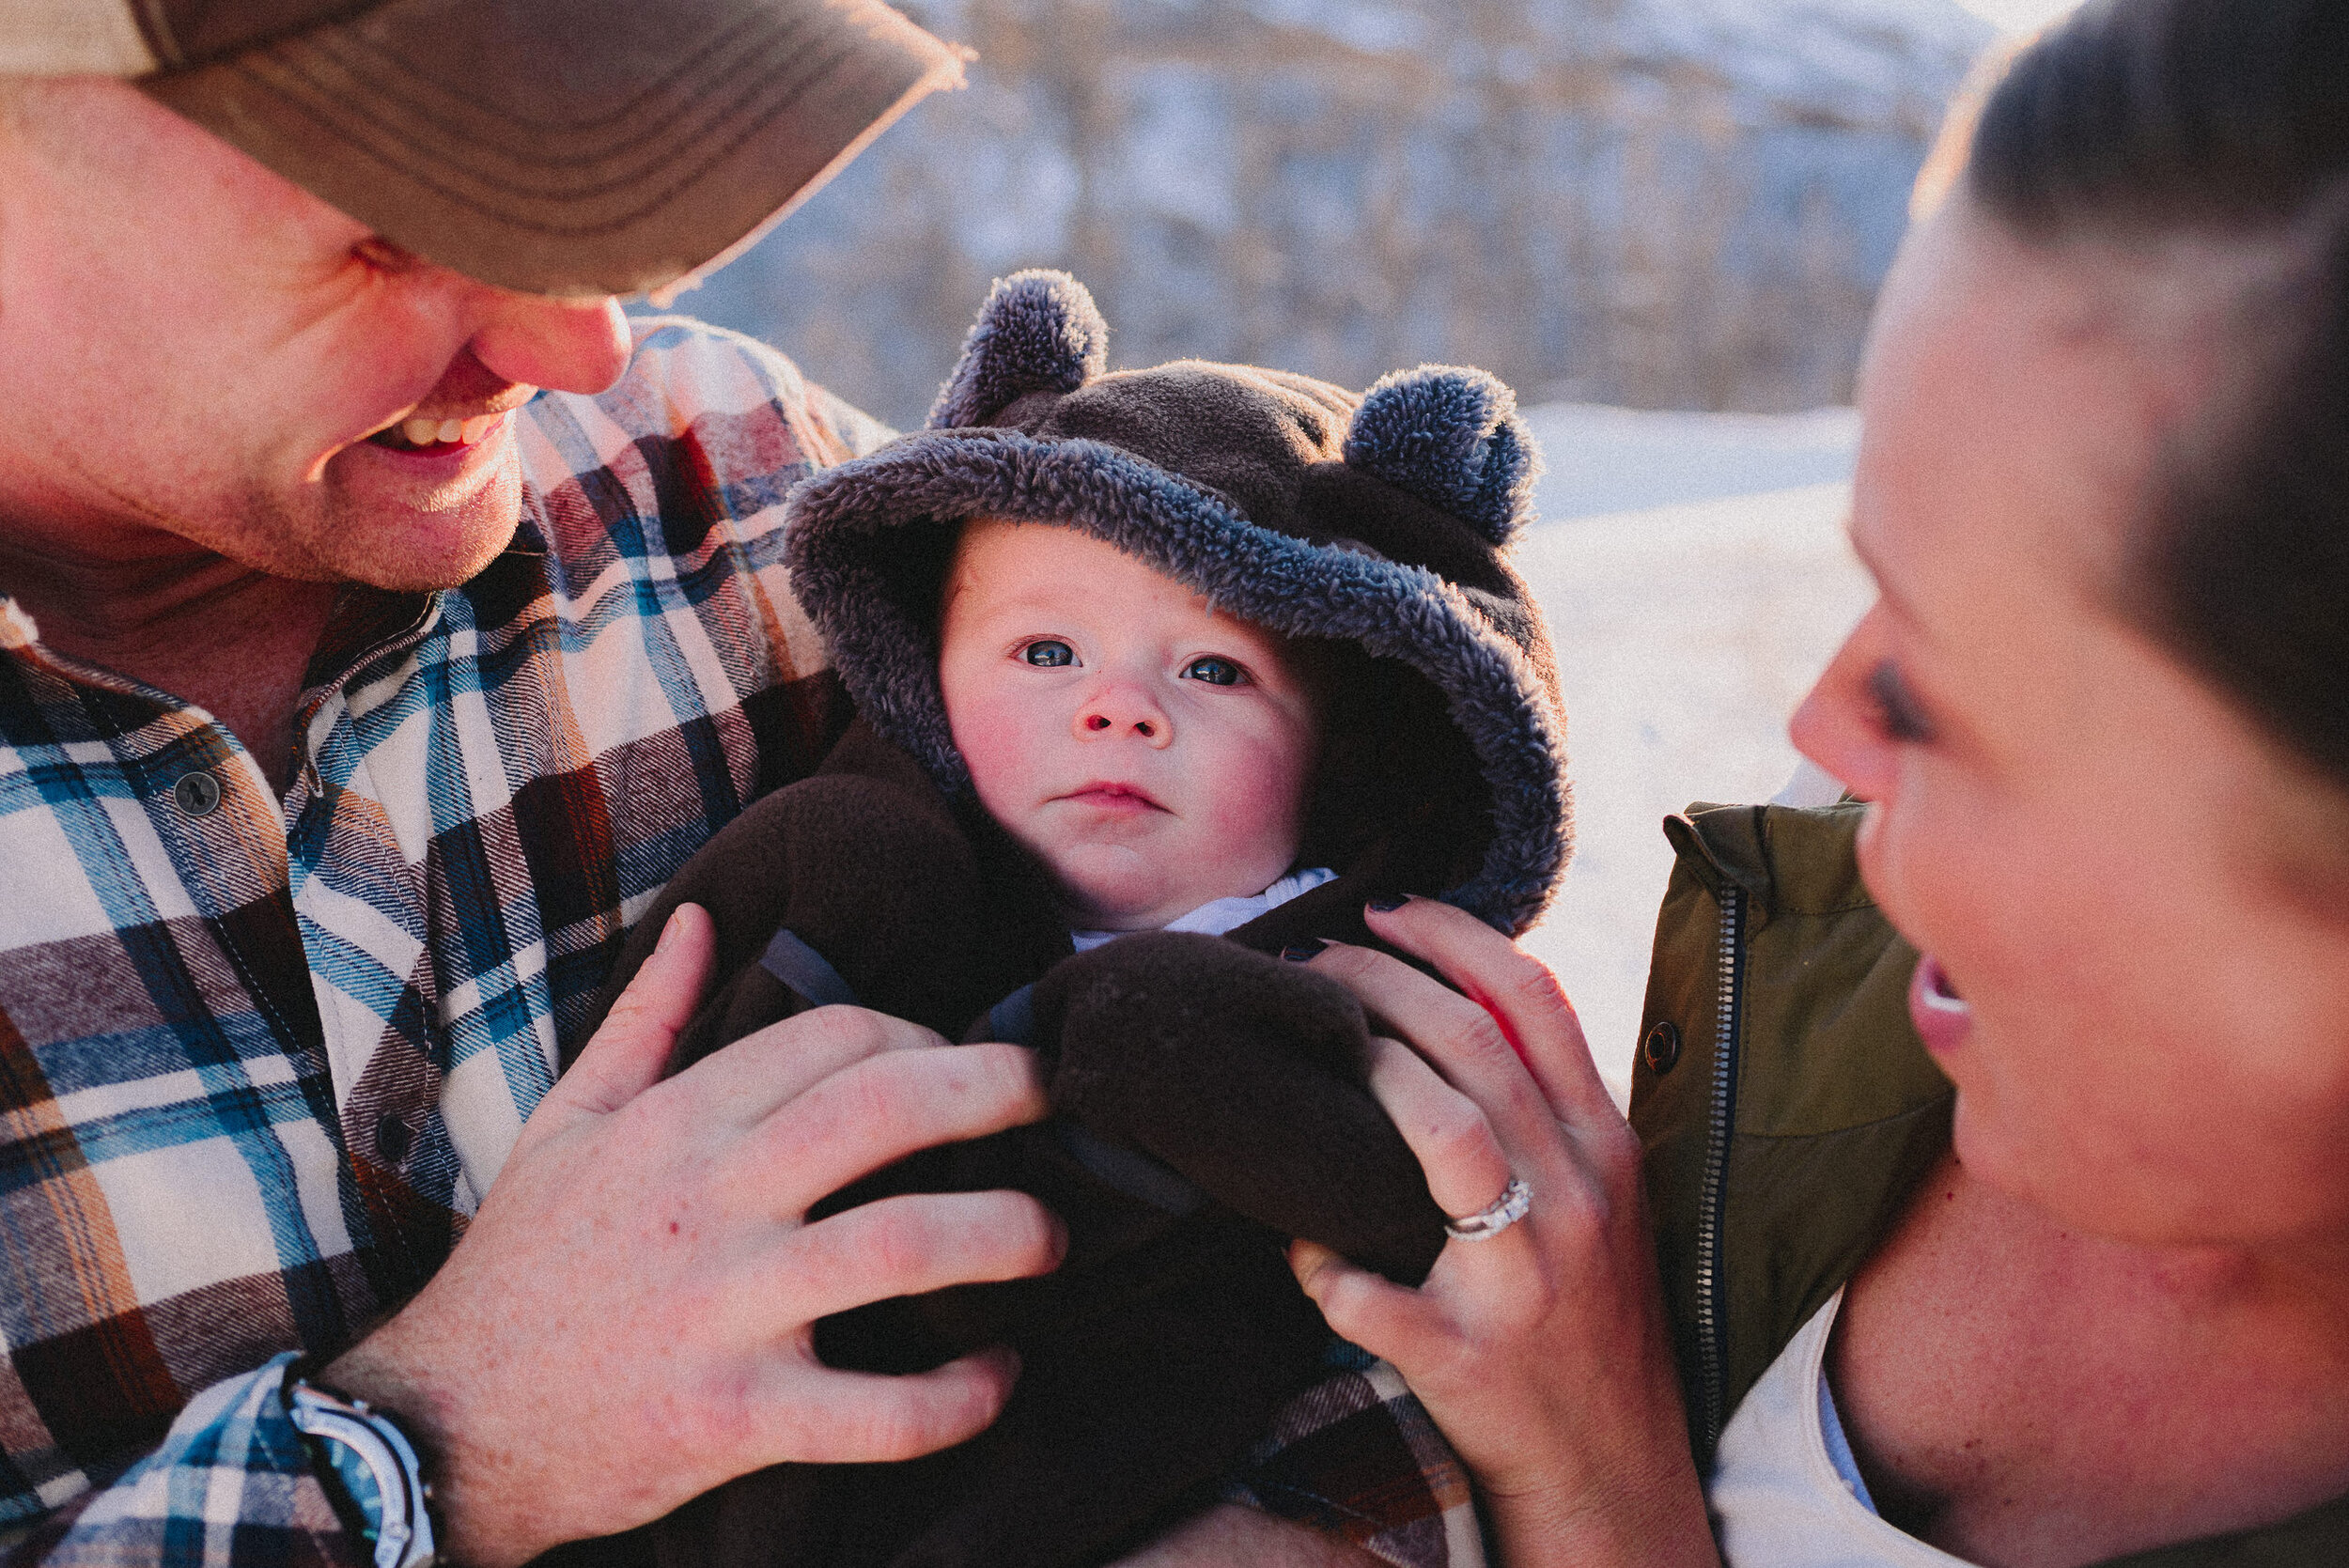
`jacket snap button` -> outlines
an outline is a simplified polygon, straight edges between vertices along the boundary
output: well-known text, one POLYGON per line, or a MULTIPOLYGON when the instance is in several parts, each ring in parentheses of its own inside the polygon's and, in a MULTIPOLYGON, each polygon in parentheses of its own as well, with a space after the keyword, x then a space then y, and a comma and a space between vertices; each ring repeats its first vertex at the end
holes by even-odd
POLYGON ((380 1117, 375 1129, 375 1140, 379 1154, 389 1163, 397 1165, 410 1150, 412 1143, 412 1133, 405 1122, 393 1113, 385 1112, 380 1117))
POLYGON ((172 793, 176 803, 184 814, 192 817, 203 817, 216 810, 222 799, 222 788, 210 771, 195 770, 181 776, 173 786, 172 793))
POLYGON ((1682 1043, 1681 1033, 1675 1025, 1668 1020, 1659 1020, 1646 1035, 1641 1048, 1642 1058, 1652 1072, 1660 1076, 1670 1071, 1679 1059, 1682 1043))

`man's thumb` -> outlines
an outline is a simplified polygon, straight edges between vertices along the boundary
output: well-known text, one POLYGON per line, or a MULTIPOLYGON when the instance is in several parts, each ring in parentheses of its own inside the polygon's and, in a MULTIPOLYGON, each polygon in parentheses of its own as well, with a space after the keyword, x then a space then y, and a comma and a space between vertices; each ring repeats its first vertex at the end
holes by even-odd
POLYGON ((554 1091, 572 1113, 605 1114, 631 1101, 660 1079, 677 1036, 699 1006, 714 958, 714 928, 708 913, 697 904, 685 903, 674 909, 655 948, 612 1006, 602 1025, 583 1048, 554 1091))

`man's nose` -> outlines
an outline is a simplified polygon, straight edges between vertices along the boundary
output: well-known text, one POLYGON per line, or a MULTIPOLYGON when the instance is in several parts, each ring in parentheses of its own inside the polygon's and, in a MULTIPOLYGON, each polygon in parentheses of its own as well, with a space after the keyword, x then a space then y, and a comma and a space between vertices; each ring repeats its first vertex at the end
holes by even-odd
POLYGON ((1162 749, 1174 739, 1174 728, 1165 711, 1139 682, 1115 678, 1097 686, 1079 707, 1074 727, 1080 738, 1088 739, 1130 737, 1143 740, 1154 749, 1162 749))
POLYGON ((598 394, 616 381, 626 367, 632 349, 631 334, 617 300, 610 297, 568 299, 527 295, 481 286, 482 310, 470 348, 482 364, 506 380, 578 394, 598 394))

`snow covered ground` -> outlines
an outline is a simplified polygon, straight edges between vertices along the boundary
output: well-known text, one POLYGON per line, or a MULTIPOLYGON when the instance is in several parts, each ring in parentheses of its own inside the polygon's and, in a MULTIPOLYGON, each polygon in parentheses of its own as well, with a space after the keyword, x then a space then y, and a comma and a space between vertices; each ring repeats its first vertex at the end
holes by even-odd
POLYGON ((1578 849, 1560 900, 1526 944, 1557 969, 1580 1013, 1602 1071, 1622 1094, 1635 1049, 1654 919, 1672 859, 1657 824, 1690 802, 1766 800, 1791 777, 1797 758, 1784 735, 1785 719, 1869 598, 1868 584, 1841 534, 1858 421, 1848 409, 1781 417, 1646 412, 1555 403, 1526 411, 1549 464, 1541 493, 1543 521, 1519 540, 1517 561, 1549 615, 1559 653, 1578 817, 1578 849))

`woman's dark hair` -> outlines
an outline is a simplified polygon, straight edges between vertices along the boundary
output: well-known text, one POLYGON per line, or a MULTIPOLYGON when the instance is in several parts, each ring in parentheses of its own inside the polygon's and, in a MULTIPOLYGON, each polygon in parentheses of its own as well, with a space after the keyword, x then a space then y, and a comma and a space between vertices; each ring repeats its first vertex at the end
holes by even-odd
POLYGON ((1973 132, 1965 187, 1976 204, 2026 241, 2139 242, 2174 236, 2211 237, 2272 247, 2281 269, 2275 309, 2236 313, 2242 352, 2264 362, 2237 366, 2248 394, 2229 411, 2215 450, 2170 475, 2131 549, 2123 608, 2339 784, 2349 787, 2349 0, 2100 0, 2021 52, 1988 95, 1973 132))

